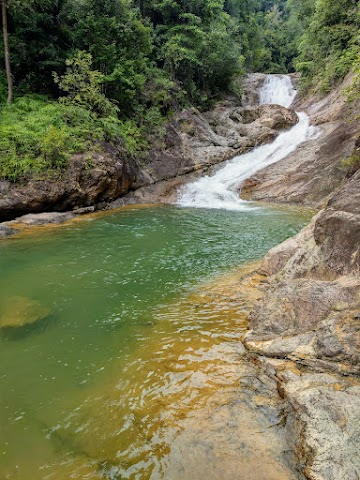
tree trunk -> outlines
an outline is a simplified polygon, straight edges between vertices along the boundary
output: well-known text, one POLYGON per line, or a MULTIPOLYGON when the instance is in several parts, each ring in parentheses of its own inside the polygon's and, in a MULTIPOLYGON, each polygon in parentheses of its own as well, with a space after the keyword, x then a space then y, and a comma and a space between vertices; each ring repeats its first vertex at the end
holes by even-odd
POLYGON ((7 103, 11 105, 13 98, 13 82, 11 72, 10 58, 9 51, 8 35, 7 20, 7 0, 2 0, 2 14, 3 34, 4 40, 5 62, 6 74, 7 78, 8 90, 8 94, 7 103))

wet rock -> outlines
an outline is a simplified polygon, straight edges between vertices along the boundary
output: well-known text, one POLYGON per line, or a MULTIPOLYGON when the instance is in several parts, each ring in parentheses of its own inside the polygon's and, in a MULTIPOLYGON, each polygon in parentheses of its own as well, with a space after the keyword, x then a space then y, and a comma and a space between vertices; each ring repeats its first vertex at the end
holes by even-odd
POLYGON ((100 202, 109 202, 128 192, 136 177, 136 167, 133 161, 126 157, 117 149, 108 145, 103 148, 103 153, 93 153, 90 159, 88 154, 74 155, 70 162, 69 167, 62 177, 44 180, 32 180, 27 182, 8 185, 0 190, 0 221, 7 221, 26 214, 52 211, 61 212, 92 206, 100 202))
POLYGON ((17 230, 10 227, 9 226, 0 224, 0 238, 4 238, 15 234, 16 232, 17 234, 17 230))
POLYGON ((226 101, 220 102, 209 112, 201 113, 194 109, 184 111, 168 126, 164 144, 161 149, 157 147, 150 150, 149 154, 138 162, 140 171, 134 187, 139 188, 176 177, 181 177, 192 172, 203 172, 213 166, 247 151, 259 145, 273 141, 281 130, 292 127, 297 121, 297 116, 294 111, 275 105, 249 106, 245 107, 239 106, 236 100, 231 98, 226 101))
POLYGON ((352 80, 350 75, 343 84, 322 100, 314 97, 296 106, 297 111, 305 110, 310 116, 312 123, 320 127, 320 137, 300 145, 293 153, 279 162, 258 172, 243 184, 241 194, 242 198, 249 200, 263 200, 278 203, 287 203, 300 204, 322 208, 347 177, 350 170, 344 166, 344 159, 349 158, 354 150, 355 144, 358 134, 358 124, 355 119, 354 113, 346 102, 346 96, 342 93, 352 80))
POLYGON ((5 306, 3 306, 0 312, 0 329, 18 328, 35 323, 49 316, 50 310, 36 301, 25 297, 11 297, 5 306))
POLYGON ((73 218, 74 214, 71 212, 49 212, 45 213, 33 214, 28 214, 17 218, 13 221, 7 223, 10 225, 14 224, 15 225, 39 226, 50 224, 60 224, 65 222, 73 218))
POLYGON ((266 74, 258 73, 252 73, 254 74, 249 74, 244 77, 242 82, 243 88, 242 103, 243 107, 257 105, 259 102, 259 90, 264 83, 266 78, 266 74))

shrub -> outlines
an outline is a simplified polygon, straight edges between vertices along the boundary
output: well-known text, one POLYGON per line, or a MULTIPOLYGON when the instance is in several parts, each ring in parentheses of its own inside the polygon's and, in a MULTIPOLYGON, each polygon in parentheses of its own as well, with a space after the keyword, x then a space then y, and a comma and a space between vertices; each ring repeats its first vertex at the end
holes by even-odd
POLYGON ((101 84, 104 83, 105 76, 96 70, 92 70, 92 55, 83 51, 78 51, 73 57, 66 60, 67 69, 64 75, 60 77, 56 72, 53 73, 54 81, 58 84, 60 89, 68 95, 60 100, 68 105, 74 105, 82 107, 101 115, 111 115, 115 116, 118 110, 116 106, 101 92, 101 84))

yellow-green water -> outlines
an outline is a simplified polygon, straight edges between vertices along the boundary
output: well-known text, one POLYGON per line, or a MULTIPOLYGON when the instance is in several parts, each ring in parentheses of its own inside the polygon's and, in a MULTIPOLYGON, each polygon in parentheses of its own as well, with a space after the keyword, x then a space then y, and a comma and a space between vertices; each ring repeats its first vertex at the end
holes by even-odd
POLYGON ((236 283, 221 280, 223 274, 236 266, 261 258, 268 249, 297 232, 309 219, 309 212, 287 209, 260 209, 242 213, 158 207, 131 209, 22 237, 0 242, 0 317, 20 301, 33 301, 49 314, 34 324, 0 329, 0 478, 32 480, 49 479, 200 479, 251 478, 246 468, 258 469, 255 480, 291 478, 270 445, 277 446, 273 427, 279 423, 277 410, 259 395, 252 408, 252 394, 241 399, 255 368, 245 357, 239 339, 245 327, 243 298, 236 294, 236 283), (249 445, 241 435, 253 442, 253 463, 249 463, 249 445), (219 437, 224 422, 235 425, 219 437), (243 465, 243 476, 236 476, 239 465, 243 465), (245 379, 243 389, 238 379, 245 379), (259 431, 266 428, 266 437, 259 431), (261 465, 268 465, 262 474, 261 465))

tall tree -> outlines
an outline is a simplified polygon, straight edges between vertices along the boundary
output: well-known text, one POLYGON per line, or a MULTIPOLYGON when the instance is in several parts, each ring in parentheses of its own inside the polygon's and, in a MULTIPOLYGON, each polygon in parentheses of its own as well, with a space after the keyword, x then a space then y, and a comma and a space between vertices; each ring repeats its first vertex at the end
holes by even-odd
POLYGON ((7 17, 7 0, 2 0, 2 18, 3 32, 4 42, 5 64, 6 71, 8 90, 8 95, 7 100, 8 104, 11 104, 13 99, 13 82, 12 78, 10 61, 9 46, 8 36, 7 17))

